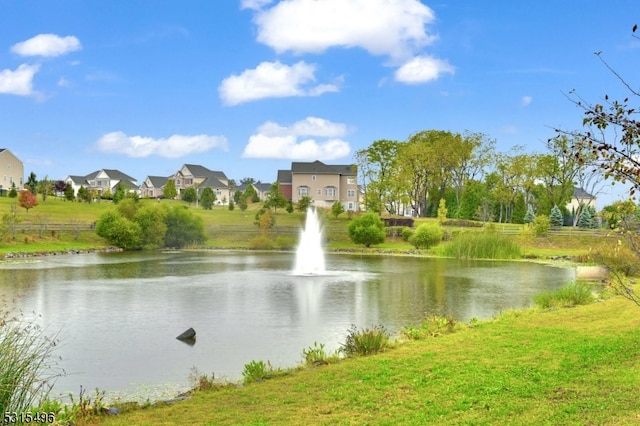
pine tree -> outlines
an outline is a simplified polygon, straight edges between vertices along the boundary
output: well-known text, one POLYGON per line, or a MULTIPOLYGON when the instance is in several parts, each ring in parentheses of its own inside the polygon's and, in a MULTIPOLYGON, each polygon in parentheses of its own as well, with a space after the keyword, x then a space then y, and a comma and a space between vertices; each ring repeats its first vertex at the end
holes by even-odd
POLYGON ((532 223, 535 218, 535 213, 531 205, 529 205, 527 209, 527 211, 524 218, 524 223, 532 223))
POLYGON ((561 210, 556 206, 558 205, 554 205, 554 206, 551 210, 549 218, 552 227, 560 227, 563 225, 564 219, 561 210))
POLYGON ((578 220, 578 226, 582 229, 591 229, 595 227, 594 224, 594 218, 590 209, 588 208, 583 208, 578 220))

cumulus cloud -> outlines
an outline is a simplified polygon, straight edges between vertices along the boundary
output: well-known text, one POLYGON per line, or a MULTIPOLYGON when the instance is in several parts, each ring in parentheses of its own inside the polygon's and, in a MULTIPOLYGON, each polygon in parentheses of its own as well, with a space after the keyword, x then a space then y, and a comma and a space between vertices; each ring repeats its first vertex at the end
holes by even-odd
POLYGON ((349 130, 345 124, 332 122, 325 119, 314 117, 307 117, 306 119, 296 122, 288 126, 284 126, 268 120, 258 128, 256 133, 250 137, 242 156, 246 158, 262 158, 316 161, 314 160, 332 160, 348 156, 351 151, 349 143, 342 139, 349 130))
POLYGON ((61 37, 54 34, 40 34, 25 41, 17 43, 10 48, 12 52, 22 56, 38 56, 51 57, 60 56, 81 49, 81 43, 76 37, 72 36, 61 37))
POLYGON ((301 61, 291 66, 277 62, 262 62, 254 69, 248 69, 237 75, 233 75, 223 80, 218 89, 220 98, 225 105, 234 105, 266 98, 298 96, 318 96, 327 92, 335 92, 339 90, 337 85, 333 84, 308 85, 315 82, 315 65, 301 61))
POLYGON ((270 8, 257 11, 254 20, 258 28, 257 40, 279 52, 310 53, 320 53, 331 47, 359 47, 375 55, 386 55, 393 58, 402 57, 432 42, 436 37, 425 32, 425 25, 432 23, 435 19, 435 14, 431 9, 417 0, 321 0, 290 0, 281 2, 270 8))
POLYGON ((26 96, 34 94, 33 87, 33 78, 39 69, 39 65, 32 65, 22 64, 14 71, 9 70, 7 69, 0 71, 0 93, 26 96))
POLYGON ((418 84, 436 80, 444 73, 454 74, 455 68, 446 61, 423 55, 411 59, 395 71, 395 80, 407 84, 418 84))
POLYGON ((100 152, 122 154, 136 158, 147 157, 154 154, 162 157, 171 158, 178 158, 190 154, 204 152, 214 148, 220 148, 226 151, 228 146, 227 139, 223 136, 199 135, 192 136, 180 135, 173 135, 168 138, 154 139, 154 138, 139 136, 129 136, 122 132, 118 131, 103 135, 96 143, 97 148, 100 152))
POLYGON ((530 96, 523 96, 521 99, 521 105, 526 107, 527 106, 532 103, 532 97, 530 96))

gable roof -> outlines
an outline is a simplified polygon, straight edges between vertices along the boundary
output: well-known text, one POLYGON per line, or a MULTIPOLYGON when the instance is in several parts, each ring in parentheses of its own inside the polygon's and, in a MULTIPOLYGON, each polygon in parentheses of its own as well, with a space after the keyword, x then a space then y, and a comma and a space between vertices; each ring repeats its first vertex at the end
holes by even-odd
POLYGON ((352 165, 327 165, 317 160, 311 163, 307 162, 292 162, 291 173, 318 174, 336 174, 350 176, 356 176, 356 168, 352 165))
POLYGON ((277 175, 277 181, 281 184, 291 184, 292 182, 292 171, 290 170, 278 170, 277 175))
POLYGON ((148 179, 149 180, 153 188, 160 188, 164 186, 170 178, 163 176, 147 176, 144 181, 145 183, 148 179))
POLYGON ((592 195, 582 188, 576 187, 574 187, 574 189, 573 198, 580 199, 594 199, 597 198, 593 195, 592 195))

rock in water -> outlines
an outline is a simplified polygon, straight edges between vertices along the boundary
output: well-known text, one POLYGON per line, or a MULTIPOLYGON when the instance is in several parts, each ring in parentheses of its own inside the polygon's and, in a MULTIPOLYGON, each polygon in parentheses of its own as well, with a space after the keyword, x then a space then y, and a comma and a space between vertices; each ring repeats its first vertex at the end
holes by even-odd
POLYGON ((179 339, 177 340, 195 340, 196 334, 195 330, 193 328, 189 328, 181 334, 175 338, 179 339))

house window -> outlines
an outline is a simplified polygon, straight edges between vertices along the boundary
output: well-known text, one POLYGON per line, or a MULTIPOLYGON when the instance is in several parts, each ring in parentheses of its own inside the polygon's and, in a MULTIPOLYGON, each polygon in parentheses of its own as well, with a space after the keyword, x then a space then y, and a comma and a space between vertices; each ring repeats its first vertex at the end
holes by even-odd
POLYGON ((305 196, 309 196, 309 187, 307 186, 300 186, 302 187, 298 187, 298 194, 300 197, 305 196))
POLYGON ((221 196, 222 194, 221 190, 220 189, 216 189, 215 193, 216 193, 217 196, 221 196))
POLYGON ((355 197, 355 190, 347 190, 347 197, 351 198, 355 197))
POLYGON ((352 185, 353 185, 357 182, 355 182, 355 177, 349 176, 351 177, 347 177, 347 184, 352 185))
POLYGON ((184 181, 184 185, 192 185, 193 183, 193 179, 191 178, 185 178, 184 181))
POLYGON ((336 188, 334 187, 326 187, 325 190, 325 195, 328 197, 335 197, 336 195, 336 188))
POLYGON ((349 211, 353 211, 354 209, 354 204, 353 202, 349 202, 348 205, 348 209, 349 211))
POLYGON ((312 181, 316 181, 316 175, 312 175, 311 179, 312 177, 312 181))
POLYGON ((321 189, 317 189, 317 195, 322 195, 322 190, 321 189))

